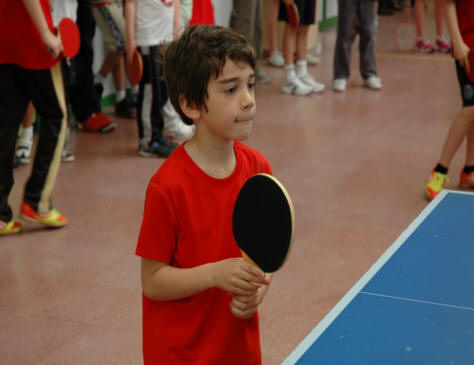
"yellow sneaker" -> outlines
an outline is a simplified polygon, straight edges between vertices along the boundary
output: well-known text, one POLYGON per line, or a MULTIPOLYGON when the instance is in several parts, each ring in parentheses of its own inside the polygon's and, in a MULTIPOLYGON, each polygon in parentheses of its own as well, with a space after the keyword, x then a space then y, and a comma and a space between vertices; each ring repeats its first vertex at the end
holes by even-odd
POLYGON ((55 209, 51 209, 48 213, 39 213, 34 210, 28 203, 23 202, 21 208, 21 214, 23 219, 33 222, 39 223, 49 227, 61 227, 66 225, 68 221, 66 216, 61 213, 55 209))
POLYGON ((0 221, 0 235, 6 235, 19 233, 22 231, 22 227, 21 223, 12 220, 8 222, 0 221))
POLYGON ((425 191, 427 199, 430 201, 435 198, 444 187, 447 182, 449 182, 449 179, 447 175, 433 170, 427 183, 425 191))

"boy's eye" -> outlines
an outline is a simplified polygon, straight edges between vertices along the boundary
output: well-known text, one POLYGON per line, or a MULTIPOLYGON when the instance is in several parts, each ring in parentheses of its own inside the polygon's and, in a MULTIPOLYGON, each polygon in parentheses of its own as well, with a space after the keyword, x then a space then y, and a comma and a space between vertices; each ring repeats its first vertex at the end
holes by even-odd
POLYGON ((228 94, 233 94, 235 92, 236 88, 234 85, 233 87, 228 88, 224 91, 228 94))
POLYGON ((255 88, 255 81, 251 81, 253 82, 249 82, 248 85, 248 89, 250 90, 254 90, 255 88))

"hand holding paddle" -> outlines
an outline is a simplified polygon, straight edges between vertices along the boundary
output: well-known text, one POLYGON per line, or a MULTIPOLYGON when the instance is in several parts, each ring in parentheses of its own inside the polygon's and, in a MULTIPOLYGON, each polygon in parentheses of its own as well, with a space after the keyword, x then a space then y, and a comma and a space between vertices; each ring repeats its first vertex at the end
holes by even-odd
POLYGON ((295 27, 299 26, 300 21, 299 12, 297 7, 293 0, 288 2, 286 2, 287 9, 288 23, 292 26, 290 27, 295 27))
POLYGON ((142 57, 139 51, 135 48, 131 54, 127 53, 127 59, 126 68, 127 76, 132 86, 139 84, 142 78, 143 74, 143 62, 142 57))
POLYGON ((229 293, 234 296, 246 296, 251 297, 256 295, 259 286, 268 284, 269 280, 259 268, 239 258, 231 258, 213 263, 213 277, 215 282, 215 286, 229 293))

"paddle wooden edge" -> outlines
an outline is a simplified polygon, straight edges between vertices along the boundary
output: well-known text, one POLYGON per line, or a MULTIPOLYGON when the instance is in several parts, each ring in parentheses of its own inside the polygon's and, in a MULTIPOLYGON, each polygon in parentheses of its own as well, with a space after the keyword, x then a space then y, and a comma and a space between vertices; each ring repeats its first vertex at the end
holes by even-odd
POLYGON ((271 179, 282 191, 287 201, 290 210, 291 220, 291 230, 290 243, 288 248, 287 253, 282 263, 277 271, 281 269, 286 263, 288 259, 293 248, 294 241, 295 221, 295 217, 293 203, 288 191, 280 181, 272 175, 264 173, 260 173, 255 175, 256 176, 261 175, 271 179))

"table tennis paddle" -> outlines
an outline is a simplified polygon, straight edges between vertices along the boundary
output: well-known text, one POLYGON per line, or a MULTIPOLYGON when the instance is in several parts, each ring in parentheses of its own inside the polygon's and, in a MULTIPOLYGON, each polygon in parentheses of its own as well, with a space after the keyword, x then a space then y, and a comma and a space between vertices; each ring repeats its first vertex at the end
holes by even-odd
POLYGON ((288 22, 292 27, 296 27, 299 25, 300 21, 299 12, 297 7, 295 3, 293 2, 291 2, 291 3, 287 5, 287 10, 288 22))
POLYGON ((132 61, 131 63, 127 62, 126 64, 126 68, 127 76, 132 86, 135 85, 139 84, 142 78, 143 74, 143 62, 142 57, 140 53, 136 48, 132 56, 132 61))
POLYGON ((474 50, 471 50, 468 55, 469 68, 469 72, 465 66, 465 71, 468 78, 473 84, 474 82, 474 50))
POLYGON ((57 29, 59 36, 61 40, 63 49, 62 54, 67 58, 72 58, 76 56, 79 50, 80 46, 80 35, 79 30, 76 24, 72 19, 68 18, 63 18, 59 23, 57 29))
POLYGON ((235 202, 232 221, 234 237, 240 249, 245 260, 258 266, 265 272, 269 273, 274 272, 281 268, 286 261, 292 248, 294 228, 294 209, 289 194, 281 183, 275 178, 267 174, 257 174, 248 179, 242 187, 235 202))
POLYGON ((412 52, 414 48, 416 41, 416 29, 415 24, 410 14, 411 7, 407 0, 404 9, 404 17, 398 23, 395 30, 395 37, 397 44, 398 50, 404 53, 412 52))

